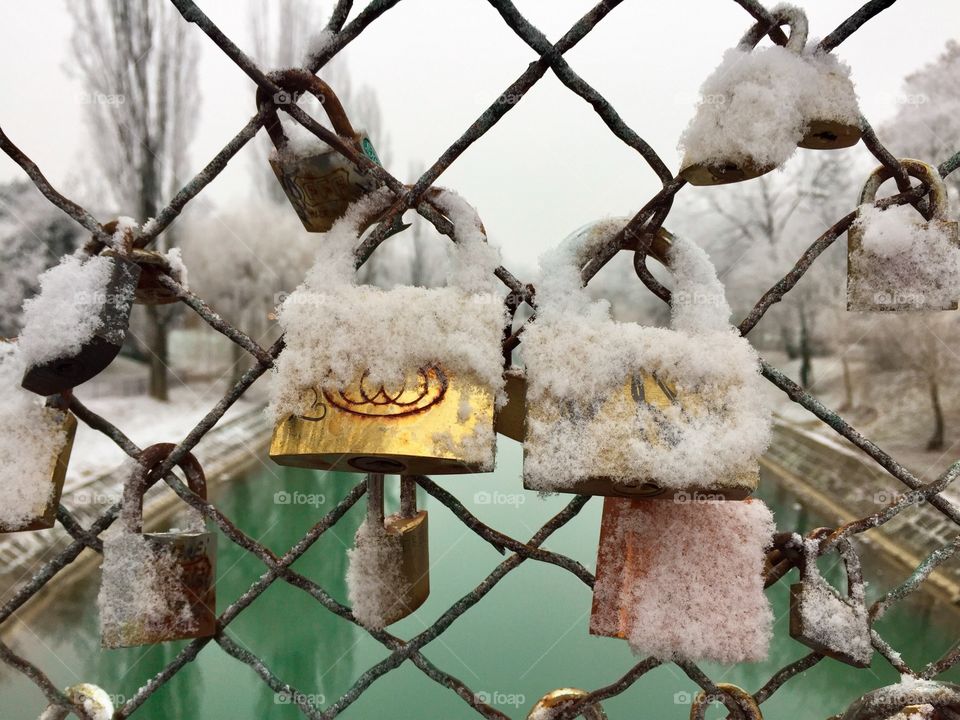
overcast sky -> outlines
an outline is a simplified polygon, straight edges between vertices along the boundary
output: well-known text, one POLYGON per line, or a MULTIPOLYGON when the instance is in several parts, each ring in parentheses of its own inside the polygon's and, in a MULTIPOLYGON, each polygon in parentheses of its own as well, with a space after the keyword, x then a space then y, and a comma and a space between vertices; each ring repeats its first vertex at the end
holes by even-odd
MULTIPOLYGON (((640 157, 612 135, 590 108, 549 73, 500 123, 441 176, 440 183, 455 188, 479 209, 492 241, 503 248, 507 264, 525 273, 540 252, 592 218, 632 213, 656 191, 659 182, 640 157)), ((390 139, 393 173, 406 181, 411 162, 431 163, 536 57, 484 0, 402 0, 348 47, 349 65, 358 82, 376 87, 390 139)), ((566 57, 574 69, 612 102, 625 120, 658 151, 674 172, 678 167, 677 139, 691 116, 699 85, 751 23, 751 18, 733 0, 626 0, 566 57)), ((14 142, 34 158, 55 186, 97 206, 95 171, 84 150, 83 87, 69 73, 71 23, 64 0, 5 1, 4 23, 0 24, 0 76, 4 90, 0 124, 14 142)), ((935 58, 949 38, 960 39, 960 3, 955 0, 901 0, 845 42, 836 53, 851 64, 864 113, 876 127, 895 110, 903 76, 935 58)), ((254 110, 254 85, 195 27, 201 41, 199 128, 190 149, 193 172, 202 167, 249 118, 254 110)), ((553 41, 594 4, 591 0, 515 0, 522 11, 553 41)), ((246 155, 262 153, 262 146, 249 144, 204 194, 221 206, 247 199, 257 189, 246 155)), ((200 0, 201 7, 243 48, 251 47, 244 0, 200 0)), ((859 0, 805 0, 812 38, 823 36, 863 3, 859 0)), ((0 161, 0 181, 22 176, 21 170, 4 156, 0 161)), ((685 188, 676 202, 709 189, 685 188)), ((858 188, 851 188, 852 207, 858 188)))

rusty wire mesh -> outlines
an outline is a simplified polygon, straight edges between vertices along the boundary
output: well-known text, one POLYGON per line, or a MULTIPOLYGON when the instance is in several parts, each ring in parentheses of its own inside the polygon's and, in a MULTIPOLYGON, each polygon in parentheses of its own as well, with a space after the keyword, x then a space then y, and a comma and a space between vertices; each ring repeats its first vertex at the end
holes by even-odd
MULTIPOLYGON (((130 717, 154 692, 190 663, 210 641, 253 669, 275 693, 284 693, 309 718, 335 718, 381 676, 408 660, 437 683, 453 691, 482 717, 507 718, 459 679, 432 664, 420 651, 527 559, 555 564, 592 587, 595 577, 577 561, 542 548, 552 533, 574 518, 591 498, 579 495, 524 543, 486 526, 451 494, 423 476, 415 479, 425 491, 453 512, 467 527, 502 553, 511 552, 480 584, 441 615, 432 626, 407 641, 384 631, 367 631, 390 651, 389 656, 361 674, 347 692, 324 708, 275 675, 262 660, 234 642, 225 632, 230 623, 278 578, 304 591, 332 612, 358 625, 350 609, 334 599, 319 584, 289 568, 366 493, 363 481, 281 557, 241 531, 213 503, 205 503, 170 472, 283 351, 283 340, 265 349, 176 282, 168 277, 163 282, 207 323, 249 353, 256 362, 172 451, 155 473, 240 547, 257 556, 266 568, 259 579, 220 613, 215 637, 191 640, 179 654, 114 712, 117 719, 130 717)), ((622 120, 610 103, 572 69, 563 57, 623 0, 602 0, 553 44, 507 0, 488 0, 507 25, 539 55, 501 95, 519 99, 551 69, 568 89, 590 104, 613 134, 638 153, 662 182, 662 188, 644 204, 625 228, 587 262, 582 272, 585 284, 622 248, 635 245, 635 267, 640 278, 656 295, 669 302, 669 292, 646 271, 645 259, 650 237, 662 223, 685 181, 673 175, 655 151, 622 120)), ((926 503, 960 526, 960 511, 940 494, 960 472, 960 462, 926 485, 862 433, 763 359, 761 372, 771 383, 869 456, 911 490, 874 514, 819 534, 821 555, 856 534, 882 525, 907 509, 926 503)), ((293 104, 282 107, 296 121, 395 192, 393 206, 356 251, 357 266, 365 262, 405 211, 414 208, 445 234, 453 232, 449 222, 422 197, 441 174, 517 104, 494 101, 412 186, 406 186, 293 104)), ((119 516, 119 502, 85 528, 62 504, 56 517, 74 540, 21 585, 0 610, 1 625, 88 547, 102 553, 101 533, 119 516)), ((262 108, 170 201, 136 240, 139 248, 151 244, 263 126, 268 113, 262 108)), ((321 52, 312 56, 305 68, 314 73, 401 0, 373 0, 349 22, 353 0, 338 0, 326 28, 332 34, 321 52)), ((738 327, 747 336, 770 308, 795 286, 817 259, 854 222, 855 212, 848 213, 815 240, 788 273, 764 294, 738 327)), ((190 0, 171 0, 185 19, 206 34, 255 84, 272 95, 282 90, 190 0)), ((0 130, 0 147, 18 164, 48 199, 105 244, 110 236, 90 213, 52 187, 35 163, 0 130)), ((890 606, 916 591, 930 574, 960 549, 960 536, 928 555, 905 582, 886 593, 870 607, 870 620, 876 622, 890 606)), ((894 174, 900 193, 877 203, 882 206, 920 201, 928 191, 924 185, 911 188, 906 172, 863 119, 863 141, 872 154, 894 174)), ((51 703, 86 717, 41 670, 0 642, 0 659, 35 683, 51 703)), ((926 679, 936 678, 960 661, 960 646, 920 669, 910 668, 874 628, 872 645, 896 670, 926 679)), ((571 718, 584 706, 620 694, 662 661, 647 657, 609 685, 595 689, 560 714, 571 718)), ((821 49, 830 52, 896 0, 869 0, 820 42, 821 49)), ((111 438, 128 456, 137 457, 141 450, 122 431, 71 396, 68 405, 79 419, 111 438)), ((817 664, 824 656, 813 652, 779 670, 751 695, 760 705, 795 675, 817 664)), ((712 698, 723 702, 734 717, 744 717, 744 710, 692 662, 677 662, 680 669, 712 698)), ((767 586, 777 581, 799 561, 781 535, 768 555, 767 586)), ((509 290, 506 301, 512 309, 522 300, 535 309, 534 289, 501 266, 495 273, 509 290)), ((756 0, 734 0, 780 44, 787 40, 773 19, 756 0)), ((960 167, 960 151, 938 166, 941 177, 960 167)), ((520 343, 522 327, 503 341, 506 354, 520 343)))

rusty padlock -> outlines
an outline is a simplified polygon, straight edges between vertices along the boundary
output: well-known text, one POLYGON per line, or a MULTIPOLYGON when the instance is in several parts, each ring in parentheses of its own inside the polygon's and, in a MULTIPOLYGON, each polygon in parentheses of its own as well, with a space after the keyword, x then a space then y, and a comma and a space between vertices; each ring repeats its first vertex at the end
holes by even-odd
MULTIPOLYGON (((46 529, 54 526, 77 426, 77 421, 74 415, 66 409, 66 404, 63 398, 58 397, 49 399, 46 407, 40 409, 45 417, 44 422, 58 427, 61 440, 48 456, 32 459, 37 468, 42 467, 45 491, 39 494, 38 499, 29 501, 30 506, 21 513, 22 519, 14 523, 0 523, 0 533, 5 533, 46 529)), ((5 508, 8 513, 12 508, 5 508)))
MULTIPOLYGON (((548 693, 539 699, 527 715, 527 720, 547 720, 555 714, 573 702, 585 697, 589 694, 586 690, 575 688, 559 688, 548 693)), ((588 720, 607 720, 607 716, 601 704, 597 702, 586 705, 581 709, 578 716, 588 720)))
MULTIPOLYGON (((716 687, 724 693, 733 698, 743 713, 745 720, 763 720, 762 713, 756 700, 751 694, 738 686, 728 683, 717 683, 716 687)), ((700 691, 695 697, 691 705, 690 720, 704 720, 710 701, 722 702, 721 698, 707 696, 704 691, 700 691)))
MULTIPOLYGON (((524 440, 524 487, 529 490, 624 497, 674 498, 675 493, 714 499, 739 500, 749 496, 759 485, 759 465, 737 459, 735 469, 717 477, 699 473, 696 479, 679 485, 655 474, 643 475, 635 469, 635 442, 668 454, 682 450, 681 436, 683 425, 733 405, 725 400, 734 394, 747 392, 746 387, 730 386, 726 381, 712 383, 708 393, 682 384, 682 380, 648 368, 624 368, 622 384, 604 396, 570 397, 560 396, 538 378, 549 374, 556 358, 538 348, 548 347, 559 331, 539 330, 536 319, 525 335, 526 382, 515 380, 507 385, 510 403, 524 405, 525 417, 519 422, 513 410, 507 432, 515 434, 522 423, 524 440), (564 457, 562 472, 542 470, 546 460, 564 457), (624 436, 615 438, 592 428, 623 428, 624 436), (577 439, 568 443, 557 440, 568 435, 577 439), (636 418, 641 411, 647 419, 641 421, 636 418)), ((588 253, 581 251, 602 241, 602 234, 611 236, 628 221, 625 217, 586 225, 564 241, 577 249, 572 260, 579 266, 588 253)), ((678 278, 674 298, 684 298, 691 306, 726 307, 722 286, 686 286, 684 279, 678 278)), ((669 268, 671 247, 680 241, 662 227, 650 241, 649 253, 669 268)), ((716 334, 717 342, 744 344, 737 352, 750 353, 743 340, 725 332, 716 334)), ((537 289, 541 317, 550 299, 545 288, 537 289)), ((650 344, 662 342, 662 335, 651 335, 650 344)), ((668 333, 658 328, 641 328, 654 333, 668 333)), ((638 329, 631 324, 623 323, 625 331, 638 329)), ((616 328, 615 321, 606 319, 600 321, 616 328)), ((729 329, 728 319, 722 320, 723 330, 729 329)), ((629 239, 634 249, 639 238, 629 239)))
MULTIPOLYGON (((115 255, 109 257, 110 269, 108 281, 103 289, 102 303, 99 307, 99 323, 92 335, 75 353, 40 362, 27 368, 22 379, 22 387, 40 395, 47 396, 66 391, 89 380, 104 370, 119 353, 125 339, 141 268, 128 257, 115 255)), ((78 297, 74 302, 78 304, 89 304, 89 299, 78 297)))
POLYGON ((399 512, 385 516, 384 503, 384 475, 372 472, 367 478, 367 516, 365 524, 357 534, 355 548, 350 554, 351 577, 362 576, 362 587, 350 585, 349 594, 355 615, 367 626, 378 628, 392 624, 410 615, 426 601, 430 591, 428 524, 427 512, 416 508, 416 483, 412 477, 406 476, 401 477, 401 504, 399 512), (386 556, 389 567, 381 568, 373 558, 383 558, 384 544, 397 550, 396 556, 386 556), (383 571, 394 573, 395 577, 384 577, 383 571))
MULTIPOLYGON (((891 171, 882 165, 874 170, 868 178, 860 194, 857 220, 847 231, 847 311, 903 311, 954 310, 958 309, 957 296, 931 287, 924 279, 917 279, 915 288, 906 284, 910 282, 905 276, 897 285, 898 269, 896 261, 869 252, 864 247, 864 205, 872 206, 881 185, 892 177, 891 171), (892 273, 891 278, 883 279, 884 273, 892 273)), ((927 163, 907 158, 899 161, 909 175, 920 180, 929 187, 929 204, 933 219, 923 223, 919 217, 915 226, 921 233, 940 232, 952 248, 960 248, 960 232, 957 221, 948 219, 949 206, 947 189, 938 171, 927 163)))
POLYGON ((298 93, 309 92, 320 101, 336 133, 346 143, 378 165, 380 160, 368 136, 362 131, 355 131, 341 103, 330 87, 320 78, 306 70, 292 69, 271 73, 270 78, 283 89, 282 98, 270 98, 263 88, 258 88, 256 99, 258 108, 269 108, 264 125, 277 151, 268 161, 286 194, 308 232, 327 232, 346 211, 348 206, 377 187, 380 183, 374 177, 361 171, 349 160, 333 148, 315 147, 304 153, 294 151, 282 127, 276 108, 294 102, 298 93))
MULTIPOLYGON (((160 276, 165 275, 182 284, 184 279, 179 269, 173 266, 164 253, 133 246, 134 232, 129 228, 128 249, 124 255, 138 265, 140 272, 134 296, 134 303, 145 305, 162 305, 175 303, 180 299, 177 295, 160 282, 160 276)), ((104 231, 112 235, 117 232, 119 221, 113 220, 103 225, 104 231)), ((116 250, 110 249, 103 252, 104 255, 116 257, 116 250)))
MULTIPOLYGON (((399 474, 460 474, 492 471, 495 452, 494 422, 496 389, 474 372, 452 370, 443 357, 420 367, 405 368, 403 380, 393 386, 370 382, 368 369, 357 365, 353 380, 343 387, 299 387, 299 410, 276 423, 269 452, 271 459, 281 465, 353 472, 399 474)), ((503 303, 491 293, 464 293, 462 298, 490 318, 490 337, 501 337, 505 315, 499 313, 503 303)), ((427 194, 437 204, 452 203, 447 211, 457 218, 472 218, 482 233, 482 226, 472 207, 454 194, 439 190, 427 194)), ((357 237, 385 213, 393 196, 383 192, 371 203, 368 215, 357 222, 357 237)), ((406 311, 412 315, 429 317, 435 313, 433 291, 416 288, 417 294, 406 311)), ((454 227, 456 262, 465 262, 464 227, 454 227)), ((306 289, 290 295, 286 302, 311 304, 311 296, 324 294, 306 289)), ((287 350, 310 352, 312 346, 299 346, 296 332, 286 331, 287 350)), ((281 355, 280 376, 285 367, 281 355)), ((439 332, 457 332, 455 328, 439 332)))
POLYGON ((841 716, 839 720, 873 720, 877 718, 916 718, 916 720, 950 720, 960 714, 960 685, 952 683, 932 680, 905 677, 901 684, 884 687, 868 692, 853 702, 841 716))
MULTIPOLYGON (((192 507, 190 527, 184 531, 143 533, 143 496, 148 487, 150 473, 176 448, 172 443, 152 445, 141 453, 138 464, 125 484, 121 517, 122 532, 104 541, 104 574, 100 595, 102 646, 109 648, 129 647, 177 640, 212 636, 216 630, 215 599, 216 565, 216 535, 203 529, 203 517, 192 507)), ((202 467, 193 455, 188 453, 179 462, 191 491, 206 500, 206 483, 202 467)))
POLYGON ((801 567, 801 582, 790 586, 790 615, 789 630, 791 637, 822 654, 852 666, 862 668, 870 666, 873 653, 868 612, 864 597, 864 590, 859 557, 849 540, 843 538, 837 544, 839 554, 845 566, 848 586, 847 597, 842 597, 819 573, 815 540, 806 540, 801 567))

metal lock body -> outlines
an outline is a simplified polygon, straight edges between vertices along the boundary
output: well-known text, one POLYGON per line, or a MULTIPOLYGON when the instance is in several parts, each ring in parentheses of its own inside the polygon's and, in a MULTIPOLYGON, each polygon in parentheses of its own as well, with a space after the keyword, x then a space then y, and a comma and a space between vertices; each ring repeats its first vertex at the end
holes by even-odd
MULTIPOLYGON (((126 242, 129 248, 127 257, 136 263, 140 269, 140 273, 134 295, 134 303, 145 305, 162 305, 176 303, 180 298, 160 282, 161 275, 167 275, 177 282, 182 284, 183 280, 178 271, 171 267, 170 263, 163 253, 136 247, 133 243, 134 238, 131 230, 126 242)), ((103 225, 104 231, 110 234, 117 233, 118 221, 114 220, 103 225)), ((114 257, 118 254, 112 250, 107 250, 102 254, 114 257)))
MULTIPOLYGON (((351 472, 419 475, 475 473, 492 471, 492 464, 466 458, 465 445, 482 443, 487 457, 495 457, 495 396, 493 388, 473 372, 454 372, 441 361, 419 368, 406 370, 403 382, 393 386, 370 383, 368 370, 359 368, 351 384, 338 389, 308 387, 301 390, 301 414, 291 414, 276 424, 269 452, 271 459, 281 465, 351 472)), ((358 237, 389 209, 390 197, 384 196, 357 225, 358 237)), ((432 189, 426 196, 431 199, 440 197, 438 189, 432 189)), ((455 243, 463 229, 455 226, 453 234, 455 243)), ((482 233, 482 224, 474 212, 475 221, 482 233)))
MULTIPOLYGON (((743 713, 746 720, 763 720, 762 713, 756 700, 751 694, 738 686, 727 683, 717 683, 716 687, 734 699, 743 713)), ((719 701, 719 698, 709 698, 704 691, 700 691, 695 697, 691 705, 690 720, 704 720, 710 699, 719 701)))
MULTIPOLYGON (((739 160, 730 160, 720 163, 701 162, 688 164, 684 162, 679 175, 693 186, 714 186, 746 181, 768 173, 775 169, 778 165, 761 163, 749 158, 739 160)), ((790 31, 786 47, 790 51, 798 55, 802 53, 807 40, 808 28, 807 17, 800 11, 794 12, 792 7, 776 7, 771 12, 781 25, 789 25, 790 31)), ((751 52, 764 36, 768 29, 757 23, 745 33, 738 45, 739 49, 746 52, 751 52)))
MULTIPOLYGON (((198 530, 142 533, 143 495, 148 486, 148 476, 175 448, 174 444, 162 443, 147 448, 140 456, 140 465, 125 485, 121 518, 126 533, 142 534, 150 555, 158 559, 158 564, 172 562, 177 571, 177 578, 166 578, 171 584, 155 589, 167 594, 166 603, 161 614, 148 619, 132 616, 124 622, 102 628, 102 645, 109 648, 130 647, 184 639, 210 637, 216 632, 216 537, 214 533, 198 530), (188 627, 184 627, 183 618, 186 612, 191 619, 188 627)), ((206 482, 202 468, 194 456, 188 453, 178 464, 184 472, 190 490, 206 500, 206 482)), ((104 564, 111 562, 109 545, 105 543, 104 564)))
MULTIPOLYGON (((544 695, 534 706, 527 715, 527 720, 540 720, 551 717, 565 706, 588 695, 587 691, 576 688, 559 688, 544 695)), ((607 720, 607 716, 600 703, 592 703, 583 707, 578 716, 587 720, 607 720)))
POLYGON ((912 688, 905 689, 900 685, 894 685, 870 691, 854 701, 840 717, 840 720, 872 720, 876 718, 889 718, 900 713, 904 715, 935 720, 948 720, 960 714, 960 685, 952 683, 932 680, 917 680, 912 688), (934 709, 932 715, 919 714, 920 706, 930 706, 934 709))
MULTIPOLYGON (((862 134, 860 126, 833 120, 811 120, 803 138, 798 144, 800 148, 819 150, 828 150, 848 148, 854 146, 860 141, 862 134)), ((854 92, 850 79, 835 73, 830 73, 830 82, 849 87, 850 94, 854 92)))
MULTIPOLYGON (((958 310, 957 300, 943 303, 922 302, 922 288, 920 302, 914 297, 903 298, 902 294, 913 295, 909 289, 897 287, 869 288, 861 287, 861 281, 869 272, 863 246, 865 229, 858 219, 847 231, 847 311, 891 311, 958 310)), ((960 228, 957 221, 948 219, 948 195, 946 187, 937 170, 928 164, 918 160, 906 158, 899 161, 909 176, 919 179, 929 187, 929 202, 933 218, 928 222, 917 222, 918 227, 925 229, 935 227, 947 234, 951 245, 960 248, 960 228)), ((881 185, 892 177, 892 172, 882 165, 874 170, 868 178, 861 192, 858 205, 873 205, 881 185)), ((862 210, 858 207, 858 216, 862 216, 862 210)))
MULTIPOLYGON (((258 88, 256 99, 258 108, 267 108, 269 112, 264 124, 277 151, 276 156, 269 159, 271 167, 307 231, 312 232, 327 232, 339 218, 345 214, 349 205, 380 185, 379 181, 369 175, 362 173, 352 162, 333 148, 320 149, 308 155, 296 155, 291 149, 277 113, 278 101, 270 98, 262 88, 258 88)), ((271 74, 271 79, 290 94, 283 99, 292 103, 297 93, 310 92, 320 101, 331 122, 336 133, 346 142, 379 166, 380 161, 368 135, 354 130, 338 98, 326 83, 309 71, 298 69, 290 69, 271 74)))
POLYGON ((105 369, 119 353, 125 339, 141 268, 129 259, 119 256, 110 256, 111 270, 110 278, 104 290, 105 300, 100 311, 100 324, 91 338, 72 356, 61 357, 27 368, 21 384, 25 389, 43 396, 53 395, 73 388, 93 378, 105 369))
POLYGON ((51 528, 55 525, 57 509, 59 505, 77 427, 76 417, 67 410, 49 406, 42 410, 59 424, 65 436, 59 451, 47 458, 48 466, 46 473, 51 489, 47 500, 33 509, 28 520, 15 526, 0 525, 0 533, 40 530, 51 528))
POLYGON ((865 602, 861 568, 858 555, 849 540, 843 538, 838 544, 838 550, 846 569, 848 588, 847 598, 843 597, 819 575, 815 553, 805 549, 801 570, 802 582, 790 586, 790 611, 789 632, 792 637, 817 652, 854 667, 863 668, 870 666, 873 653, 868 612, 865 602))

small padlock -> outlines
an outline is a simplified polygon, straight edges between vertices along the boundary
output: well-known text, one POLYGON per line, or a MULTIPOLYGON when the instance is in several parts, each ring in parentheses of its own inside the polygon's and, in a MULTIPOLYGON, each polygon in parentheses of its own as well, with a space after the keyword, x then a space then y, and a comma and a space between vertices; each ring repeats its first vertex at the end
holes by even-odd
POLYGON ((951 720, 960 714, 960 685, 952 683, 904 676, 903 682, 898 685, 893 685, 870 691, 854 701, 840 717, 840 720, 873 720, 877 718, 914 718, 918 720, 951 720))
MULTIPOLYGON (((751 694, 738 686, 727 683, 716 683, 717 688, 734 699, 742 711, 745 720, 763 720, 762 713, 756 700, 751 694)), ((707 696, 705 692, 701 691, 695 697, 691 705, 690 720, 704 720, 710 701, 720 702, 720 698, 707 696)))
POLYGON ((412 477, 406 476, 401 477, 401 507, 398 513, 385 516, 384 505, 384 474, 370 473, 367 482, 367 519, 357 534, 356 545, 350 555, 349 594, 355 616, 367 627, 382 628, 407 617, 423 604, 429 595, 429 552, 427 512, 416 510, 416 483, 412 477))
POLYGON ((39 502, 27 513, 24 520, 15 524, 0 524, 0 533, 5 533, 48 529, 54 526, 62 492, 77 426, 77 421, 74 415, 66 409, 61 400, 52 400, 42 411, 52 424, 58 425, 63 438, 56 449, 47 458, 37 458, 35 462, 44 464, 46 468, 45 475, 49 492, 44 494, 44 500, 39 502))
POLYGON ((128 257, 113 255, 108 257, 111 265, 109 278, 103 290, 103 304, 99 311, 100 321, 91 338, 74 354, 53 359, 27 368, 21 384, 26 389, 43 396, 49 396, 69 390, 93 378, 105 369, 119 353, 125 339, 141 268, 128 257))
MULTIPOLYGON (((527 720, 548 720, 567 705, 588 695, 587 691, 576 688, 559 688, 548 693, 538 700, 527 716, 527 720)), ((580 711, 578 716, 588 720, 607 720, 607 716, 600 703, 598 702, 586 705, 580 711)))
POLYGON ((801 568, 802 583, 793 584, 790 589, 790 615, 789 632, 792 637, 817 652, 852 666, 862 668, 870 666, 873 653, 868 612, 865 602, 859 557, 849 541, 843 538, 838 544, 838 551, 844 563, 848 580, 848 594, 845 599, 820 575, 817 565, 816 540, 806 540, 801 568))
MULTIPOLYGON (((171 443, 152 445, 141 453, 138 464, 125 485, 121 518, 123 532, 104 541, 104 571, 100 597, 103 646, 109 648, 129 647, 185 639, 211 637, 216 631, 215 605, 216 535, 203 529, 203 518, 191 507, 191 527, 184 531, 143 533, 143 496, 148 486, 148 476, 176 447, 171 443)), ((206 483, 202 467, 193 455, 188 453, 178 464, 184 472, 190 490, 206 500, 206 483)))
MULTIPOLYGON (((160 278, 163 274, 169 276, 178 283, 184 283, 179 269, 172 266, 166 256, 160 252, 134 247, 132 243, 133 237, 132 230, 128 230, 130 236, 127 242, 129 249, 126 256, 138 265, 140 272, 134 296, 134 303, 145 305, 162 305, 176 303, 179 299, 178 295, 161 283, 160 278)), ((104 231, 112 235, 117 232, 119 222, 115 220, 103 225, 104 231)), ((108 250, 102 254, 116 257, 116 251, 108 250)))
POLYGON ((298 93, 309 92, 320 101, 336 132, 344 141, 378 165, 380 160, 368 136, 363 132, 354 130, 339 99, 325 82, 308 70, 290 69, 270 74, 270 78, 283 89, 282 97, 270 98, 262 87, 258 89, 256 99, 258 108, 266 107, 269 111, 264 124, 277 152, 269 158, 270 166, 308 232, 327 232, 339 218, 344 215, 349 205, 378 186, 380 181, 359 169, 335 149, 314 147, 302 154, 292 148, 277 114, 277 108, 294 102, 298 93))
MULTIPOLYGON (((298 386, 299 411, 277 422, 269 451, 270 458, 281 465, 351 472, 423 475, 492 472, 495 453, 494 427, 496 390, 475 372, 464 369, 457 373, 442 358, 421 367, 404 368, 403 380, 391 386, 369 382, 369 370, 357 365, 353 381, 337 389, 312 386, 298 386)), ((456 259, 464 262, 464 236, 471 219, 482 232, 482 224, 471 207, 459 197, 434 189, 427 196, 437 204, 451 203, 444 213, 460 219, 454 229, 456 259)), ((503 302, 492 293, 463 293, 461 297, 491 321, 483 328, 499 338, 507 316, 501 312, 503 302)), ((418 288, 404 311, 413 316, 434 314, 432 290, 418 288)), ((389 208, 392 196, 383 192, 371 205, 368 215, 356 222, 357 238, 389 208)), ((295 334, 287 332, 287 350, 296 342, 295 334)), ((295 293, 287 301, 309 302, 309 293, 301 301, 295 293)), ((364 302, 363 290, 358 288, 357 302, 364 302)), ((455 334, 456 328, 437 331, 455 334)))
MULTIPOLYGON (((108 693, 98 686, 87 683, 82 683, 66 688, 64 694, 70 701, 81 706, 89 713, 89 717, 93 720, 105 720, 113 717, 114 711, 113 701, 108 693)), ((66 720, 70 714, 69 710, 61 706, 50 704, 37 720, 66 720)))
MULTIPOLYGON (((882 278, 884 271, 895 273, 898 269, 893 261, 867 252, 863 246, 866 229, 863 224, 863 205, 874 205, 879 187, 893 176, 891 171, 882 165, 874 170, 868 178, 860 194, 857 220, 847 231, 847 311, 901 311, 956 310, 958 306, 956 295, 944 299, 942 291, 935 293, 928 283, 919 278, 915 287, 906 286, 891 279, 885 282, 882 278)), ((899 160, 909 176, 919 179, 929 187, 929 206, 932 213, 932 221, 915 223, 919 232, 940 231, 952 248, 960 248, 960 229, 957 221, 948 219, 948 192, 939 172, 927 163, 908 158, 899 160)))

